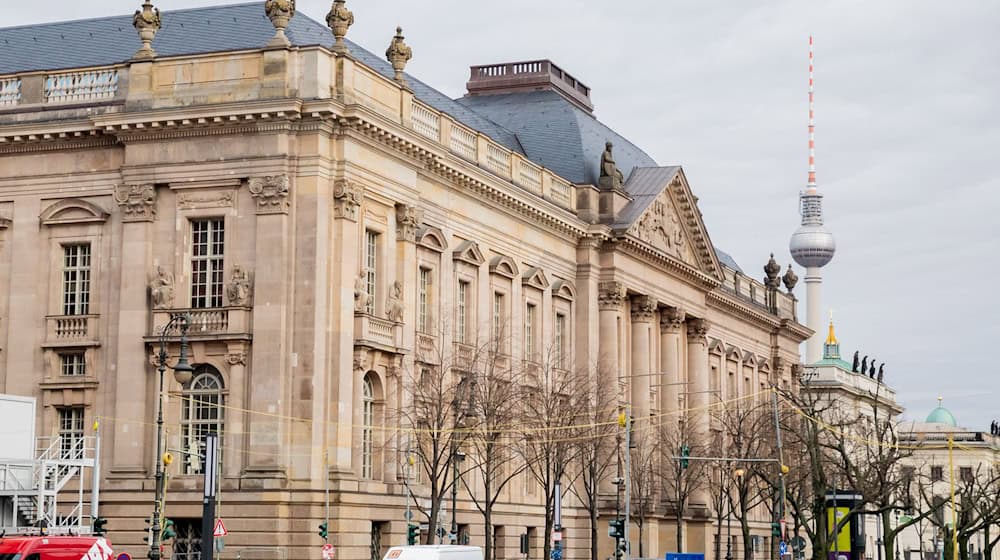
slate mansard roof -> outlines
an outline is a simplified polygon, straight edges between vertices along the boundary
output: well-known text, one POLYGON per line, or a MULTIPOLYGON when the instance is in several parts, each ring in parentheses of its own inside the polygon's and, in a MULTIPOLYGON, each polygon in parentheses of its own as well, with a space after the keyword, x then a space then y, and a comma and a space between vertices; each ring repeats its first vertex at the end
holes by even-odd
MULTIPOLYGON (((466 97, 454 100, 407 73, 407 78, 416 98, 574 183, 598 184, 600 159, 607 141, 613 142, 616 163, 627 179, 637 172, 636 180, 627 181, 626 190, 633 199, 615 226, 624 228, 624 222, 637 219, 669 178, 679 171, 679 167, 661 167, 640 148, 554 91, 542 91, 466 97)), ((140 45, 130 15, 126 15, 5 28, 0 28, 0 75, 31 71, 50 71, 121 63, 130 60, 140 45)), ((257 49, 263 47, 274 34, 274 28, 264 13, 262 2, 163 11, 163 26, 156 35, 153 46, 159 57, 257 49)), ((293 46, 331 46, 334 38, 327 27, 299 12, 290 22, 286 33, 293 46)), ((394 76, 390 63, 347 39, 351 54, 359 61, 387 77, 394 76)), ((720 261, 730 268, 741 270, 729 255, 716 249, 720 261)))

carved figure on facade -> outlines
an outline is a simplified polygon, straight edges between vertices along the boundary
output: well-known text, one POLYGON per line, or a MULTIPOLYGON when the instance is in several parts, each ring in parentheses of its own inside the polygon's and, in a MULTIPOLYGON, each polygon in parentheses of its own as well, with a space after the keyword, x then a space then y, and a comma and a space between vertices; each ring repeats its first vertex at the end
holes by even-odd
POLYGON ((151 44, 157 32, 161 27, 161 18, 159 10, 155 8, 150 0, 145 0, 140 9, 137 9, 133 17, 133 26, 137 31, 143 46, 135 53, 134 58, 141 59, 150 59, 156 56, 151 44))
POLYGON ((336 218, 345 218, 356 222, 358 218, 358 210, 363 200, 364 190, 361 185, 345 179, 338 179, 334 184, 333 194, 334 202, 334 213, 336 218))
POLYGON ((420 208, 402 203, 395 204, 396 214, 397 239, 401 241, 414 242, 416 238, 417 231, 422 227, 424 211, 420 208))
POLYGON ((172 307, 174 298, 174 277, 161 264, 157 269, 149 285, 152 304, 154 309, 166 309, 172 307))
POLYGON ((257 201, 257 214, 268 214, 287 213, 289 208, 289 179, 287 175, 276 175, 249 179, 248 184, 251 196, 257 201))
POLYGON ((326 22, 331 29, 335 38, 335 43, 333 47, 334 52, 343 54, 348 52, 347 46, 344 39, 350 26, 354 24, 354 16, 352 12, 346 8, 346 4, 345 0, 334 0, 330 10, 326 17, 326 22))
POLYGON ((668 200, 656 200, 636 225, 637 236, 643 241, 651 245, 674 255, 683 260, 687 260, 684 248, 684 234, 677 217, 670 209, 670 204, 668 200))
POLYGON ((389 320, 398 323, 402 323, 405 309, 402 295, 403 289, 401 281, 395 281, 390 288, 386 303, 386 315, 389 320))
POLYGON ((268 44, 268 46, 289 46, 290 42, 285 34, 285 30, 296 11, 295 0, 266 0, 264 8, 267 16, 276 30, 275 34, 268 44))
POLYGON ((123 214, 123 221, 127 222, 146 221, 152 221, 156 215, 156 192, 153 184, 139 184, 135 185, 117 185, 114 190, 114 197, 117 203, 121 207, 123 214))
POLYGON ((390 44, 385 54, 387 59, 391 64, 395 74, 393 79, 402 85, 406 85, 406 81, 403 74, 406 64, 412 57, 412 49, 404 43, 405 38, 402 34, 402 27, 396 27, 396 34, 392 39, 390 44))
POLYGON ((235 306, 249 306, 251 297, 251 282, 249 273, 243 269, 241 265, 237 264, 233 268, 230 281, 227 285, 226 290, 230 305, 235 306))
POLYGON ((784 284, 788 293, 791 294, 799 279, 793 269, 790 263, 786 272, 782 278, 784 284))
POLYGON ((613 281, 599 283, 598 290, 598 301, 600 309, 618 309, 623 305, 626 295, 625 287, 621 282, 613 281))
POLYGON ((367 284, 368 268, 362 268, 358 276, 356 277, 354 287, 354 311, 357 313, 362 313, 366 311, 369 303, 369 296, 367 290, 367 284))
POLYGON ((623 187, 624 179, 623 174, 618 168, 612 155, 613 144, 606 141, 605 150, 602 155, 601 160, 599 180, 599 187, 608 190, 619 190, 623 187))

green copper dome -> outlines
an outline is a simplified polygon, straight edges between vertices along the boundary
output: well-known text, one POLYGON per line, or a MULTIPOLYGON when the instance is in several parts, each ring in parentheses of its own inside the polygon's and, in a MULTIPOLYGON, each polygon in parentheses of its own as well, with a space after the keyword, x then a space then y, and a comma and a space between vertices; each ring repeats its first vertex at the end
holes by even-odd
POLYGON ((957 422, 954 416, 950 411, 939 404, 940 405, 927 416, 926 421, 928 423, 944 424, 953 427, 957 427, 957 422))

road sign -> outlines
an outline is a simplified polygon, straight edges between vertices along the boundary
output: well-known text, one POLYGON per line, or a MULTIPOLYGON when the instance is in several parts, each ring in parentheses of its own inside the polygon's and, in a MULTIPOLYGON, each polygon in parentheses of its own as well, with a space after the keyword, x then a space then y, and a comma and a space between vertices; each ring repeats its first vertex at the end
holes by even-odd
POLYGON ((120 553, 116 558, 116 560, 132 560, 132 557, 127 553, 120 553))
POLYGON ((413 515, 412 511, 408 510, 406 510, 404 514, 404 518, 405 520, 410 521, 413 519, 413 515))
POLYGON ((334 556, 334 548, 331 543, 327 543, 323 545, 321 550, 322 554, 322 560, 333 560, 334 556))
POLYGON ((228 532, 221 518, 218 518, 214 526, 213 533, 213 537, 223 537, 228 535, 228 532))
POLYGON ((793 550, 798 551, 804 550, 806 543, 804 538, 800 536, 794 536, 791 540, 793 550))
POLYGON ((562 540, 562 532, 560 531, 553 531, 552 536, 552 541, 554 542, 558 542, 562 540))
POLYGON ((786 542, 785 541, 781 541, 778 548, 780 556, 784 556, 788 554, 788 546, 786 542))

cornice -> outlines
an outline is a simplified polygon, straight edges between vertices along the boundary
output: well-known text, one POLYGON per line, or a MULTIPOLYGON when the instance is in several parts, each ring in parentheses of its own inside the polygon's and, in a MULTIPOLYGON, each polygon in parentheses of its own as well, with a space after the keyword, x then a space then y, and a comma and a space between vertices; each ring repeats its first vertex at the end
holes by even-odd
POLYGON ((712 291, 707 294, 706 299, 706 304, 710 307, 720 310, 733 313, 740 317, 757 325, 770 329, 776 329, 782 327, 782 320, 776 317, 763 312, 725 294, 717 291, 712 291))
POLYGON ((680 278, 702 289, 710 291, 717 288, 722 284, 719 280, 704 273, 687 264, 668 256, 631 236, 626 236, 610 240, 604 244, 605 250, 612 250, 619 247, 626 253, 660 266, 680 278))

